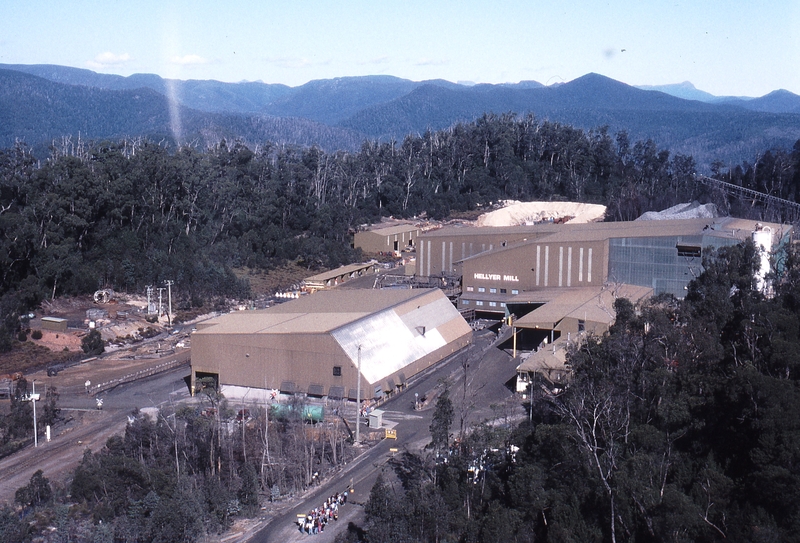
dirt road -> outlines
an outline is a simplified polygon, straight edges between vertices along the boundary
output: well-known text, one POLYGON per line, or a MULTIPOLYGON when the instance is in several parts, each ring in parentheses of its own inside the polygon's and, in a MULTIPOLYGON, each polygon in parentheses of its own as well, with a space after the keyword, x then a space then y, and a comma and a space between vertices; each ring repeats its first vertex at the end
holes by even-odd
POLYGON ((50 443, 46 441, 43 428, 39 428, 40 432, 38 448, 32 442, 22 450, 0 461, 0 503, 13 500, 16 489, 28 483, 32 474, 39 469, 53 482, 64 482, 80 462, 86 449, 96 452, 102 448, 109 437, 124 431, 128 416, 133 409, 157 406, 172 396, 189 397, 182 378, 188 373, 189 350, 161 359, 143 360, 122 364, 107 360, 97 360, 65 370, 52 378, 42 372, 26 376, 29 382, 35 380, 37 392, 44 392, 46 386, 57 386, 60 394, 59 405, 64 422, 57 424, 52 430, 50 443), (103 410, 97 410, 95 398, 86 394, 84 384, 87 379, 108 379, 128 374, 137 368, 141 370, 168 360, 178 360, 182 365, 169 371, 119 386, 100 395, 104 401, 103 410))

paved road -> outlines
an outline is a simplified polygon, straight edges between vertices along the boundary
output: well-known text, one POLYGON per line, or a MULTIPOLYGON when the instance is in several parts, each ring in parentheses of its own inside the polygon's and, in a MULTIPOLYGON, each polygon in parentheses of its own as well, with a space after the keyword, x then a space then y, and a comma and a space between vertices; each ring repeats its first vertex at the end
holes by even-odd
POLYGON ((340 520, 329 524, 324 533, 314 536, 314 543, 331 543, 337 534, 347 529, 348 522, 359 522, 363 517, 363 505, 381 469, 388 469, 387 464, 393 454, 389 448, 397 448, 400 455, 404 450, 419 451, 430 441, 429 428, 436 400, 432 398, 422 410, 414 410, 414 393, 431 398, 439 386, 440 380, 445 379, 452 383, 450 392, 456 411, 455 425, 459 425, 459 395, 467 397, 467 425, 498 416, 495 406, 512 397, 511 392, 500 382, 514 375, 515 367, 508 355, 490 346, 494 334, 478 334, 475 342, 470 349, 455 356, 412 381, 406 391, 386 402, 380 409, 384 410, 384 422, 397 430, 398 440, 384 440, 365 452, 347 466, 342 472, 306 494, 301 500, 277 514, 250 540, 254 543, 276 543, 305 541, 309 536, 300 532, 295 523, 297 516, 321 505, 328 496, 345 490, 352 484, 353 491, 346 506, 340 509, 340 520), (468 385, 467 394, 458 388, 458 384, 467 381, 468 385), (464 362, 469 364, 466 381, 464 378, 464 362))
MULTIPOLYGON (((102 412, 96 409, 95 399, 81 392, 82 387, 66 387, 60 392, 59 405, 66 422, 53 428, 53 436, 49 444, 41 435, 37 449, 32 443, 22 450, 0 461, 0 503, 13 500, 16 489, 28 483, 31 475, 40 468, 46 477, 56 481, 61 481, 78 466, 87 448, 95 452, 101 450, 109 437, 124 431, 128 416, 134 408, 157 407, 165 403, 186 398, 190 395, 183 379, 188 373, 188 366, 182 366, 173 370, 120 386, 103 393, 104 404, 102 412)), ((27 377, 42 382, 49 380, 45 375, 34 374, 27 377)), ((178 355, 188 360, 188 352, 178 355)), ((92 371, 88 364, 83 371, 92 371)), ((48 382, 56 382, 57 376, 48 382)))

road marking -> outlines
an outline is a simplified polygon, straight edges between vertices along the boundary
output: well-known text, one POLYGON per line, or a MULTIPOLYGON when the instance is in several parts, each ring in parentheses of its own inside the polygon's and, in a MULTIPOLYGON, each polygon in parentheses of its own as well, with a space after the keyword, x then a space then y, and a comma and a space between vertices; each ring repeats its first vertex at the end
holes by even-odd
POLYGON ((386 417, 386 415, 390 415, 390 418, 394 419, 409 420, 416 419, 420 419, 425 418, 420 415, 408 414, 398 411, 384 411, 384 420, 386 417))

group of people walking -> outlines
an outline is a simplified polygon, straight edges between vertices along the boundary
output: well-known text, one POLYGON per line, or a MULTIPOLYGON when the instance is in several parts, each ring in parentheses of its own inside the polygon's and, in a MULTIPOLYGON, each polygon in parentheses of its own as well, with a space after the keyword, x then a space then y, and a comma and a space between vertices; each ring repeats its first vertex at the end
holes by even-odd
POLYGON ((312 510, 307 515, 298 517, 297 521, 300 532, 312 535, 318 534, 323 531, 327 523, 332 520, 338 520, 338 510, 340 505, 346 504, 347 500, 347 491, 341 493, 337 493, 331 496, 325 501, 323 505, 312 510))

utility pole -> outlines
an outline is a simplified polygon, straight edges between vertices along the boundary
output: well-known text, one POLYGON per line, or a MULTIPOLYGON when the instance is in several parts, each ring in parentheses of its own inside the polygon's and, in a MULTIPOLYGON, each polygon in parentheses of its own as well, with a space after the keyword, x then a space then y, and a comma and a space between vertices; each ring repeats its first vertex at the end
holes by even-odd
POLYGON ((35 392, 35 379, 32 382, 32 395, 33 411, 34 433, 34 437, 35 447, 38 447, 38 433, 36 411, 36 404, 37 396, 35 392))
POLYGON ((146 314, 149 315, 151 314, 151 310, 152 306, 151 298, 153 293, 153 287, 149 284, 146 288, 147 298, 147 305, 146 314))
POLYGON ((168 322, 171 327, 172 308, 171 301, 171 285, 175 283, 174 282, 173 280, 166 280, 165 283, 167 285, 168 293, 168 322))
POLYGON ((162 287, 157 287, 158 293, 158 300, 159 298, 158 307, 158 312, 157 312, 159 319, 163 312, 163 304, 162 299, 163 291, 166 289, 162 287))
POLYGON ((33 406, 33 415, 34 437, 34 443, 35 447, 38 447, 38 430, 37 425, 36 406, 36 402, 40 396, 35 393, 35 379, 32 382, 32 393, 27 395, 23 400, 26 401, 31 401, 33 406))
POLYGON ((356 420, 356 429, 355 442, 356 444, 360 443, 360 425, 361 423, 360 418, 361 396, 361 346, 359 343, 358 348, 358 364, 357 387, 357 397, 356 420))

